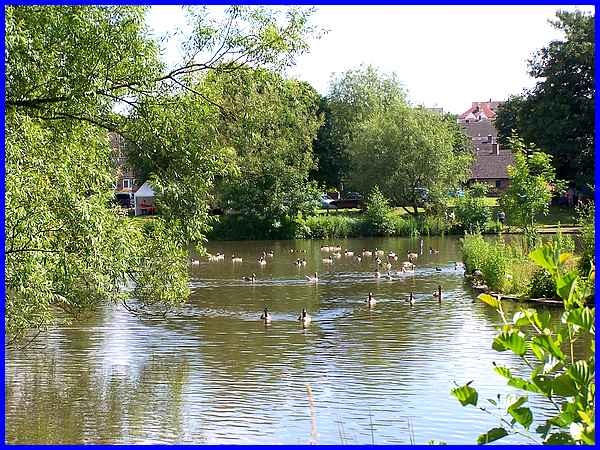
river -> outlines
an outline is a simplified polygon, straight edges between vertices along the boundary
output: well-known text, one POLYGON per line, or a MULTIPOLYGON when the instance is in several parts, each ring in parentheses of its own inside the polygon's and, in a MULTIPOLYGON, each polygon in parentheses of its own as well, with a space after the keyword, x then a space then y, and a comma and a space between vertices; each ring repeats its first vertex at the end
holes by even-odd
MULTIPOLYGON (((359 262, 343 256, 330 265, 321 260, 329 254, 319 250, 325 241, 209 242, 210 253, 225 252, 225 260, 190 267, 192 295, 184 307, 165 319, 137 317, 117 306, 108 306, 68 326, 60 326, 42 335, 26 350, 8 350, 6 356, 6 440, 10 443, 160 443, 257 444, 424 444, 433 439, 453 444, 474 444, 478 435, 497 425, 498 420, 472 407, 462 408, 449 392, 456 385, 472 380, 482 402, 498 393, 514 392, 492 368, 493 361, 523 372, 520 361, 508 352, 498 353, 490 347, 500 320, 490 307, 478 301, 453 261, 460 261, 460 245, 456 237, 426 238, 414 274, 393 274, 393 280, 375 278, 373 257, 359 262), (313 318, 305 329, 296 319, 304 307, 313 318), (269 327, 258 320, 265 305, 274 317, 269 327), (263 267, 255 260, 263 250, 275 253, 263 267), (371 310, 364 302, 370 291, 378 302, 371 310), (439 284, 444 291, 441 304, 432 294, 439 284), (319 283, 309 283, 304 275, 319 272, 319 283), (254 272, 257 278, 254 284, 241 280, 254 272), (298 258, 307 260, 307 266, 298 267, 292 263, 298 258), (244 259, 240 264, 231 262, 232 252, 244 259), (414 292, 415 306, 406 302, 409 292, 414 292), (440 253, 429 254, 430 245, 440 253)), ((419 241, 406 238, 331 240, 358 253, 364 248, 394 250, 404 260, 408 250, 420 252, 419 241)), ((542 398, 530 397, 537 420, 550 413, 542 398)), ((525 443, 522 437, 509 437, 500 443, 525 443)))

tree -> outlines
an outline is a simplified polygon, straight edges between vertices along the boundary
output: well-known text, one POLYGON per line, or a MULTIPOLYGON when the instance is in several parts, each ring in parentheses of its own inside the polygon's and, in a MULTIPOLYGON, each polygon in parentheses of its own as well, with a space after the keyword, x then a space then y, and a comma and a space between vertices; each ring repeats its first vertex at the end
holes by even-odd
POLYGON ((405 92, 394 74, 388 75, 380 73, 374 66, 362 66, 349 70, 337 76, 333 76, 330 82, 328 95, 322 100, 321 109, 325 116, 324 126, 320 130, 314 146, 316 158, 318 162, 318 168, 314 175, 315 179, 329 186, 341 188, 348 176, 350 170, 349 147, 358 124, 375 111, 386 107, 394 102, 405 102, 405 92))
POLYGON ((264 8, 228 7, 222 23, 212 20, 203 9, 190 9, 194 30, 185 45, 186 55, 180 65, 168 70, 160 60, 158 44, 147 36, 144 7, 106 6, 10 6, 6 8, 6 229, 5 245, 6 331, 10 343, 24 337, 29 330, 41 330, 53 323, 57 307, 75 316, 109 300, 137 309, 154 305, 168 308, 182 303, 188 295, 186 251, 193 244, 200 252, 209 223, 206 213, 216 179, 236 172, 235 152, 221 141, 216 125, 223 115, 235 121, 218 101, 192 89, 199 75, 208 72, 233 73, 260 67, 282 70, 307 48, 307 40, 315 30, 309 25, 310 10, 292 9, 280 13, 264 8), (111 203, 113 175, 107 131, 116 131, 128 139, 131 156, 140 164, 156 188, 161 216, 142 227, 133 227, 111 203), (130 280, 136 282, 134 291, 123 289, 130 280), (129 298, 136 298, 137 306, 126 305, 129 298))
POLYGON ((499 110, 497 121, 501 141, 506 141, 514 128, 527 142, 533 142, 540 147, 550 150, 559 178, 573 180, 581 185, 593 184, 594 164, 594 16, 577 11, 571 12, 560 11, 556 13, 558 20, 551 22, 553 26, 565 33, 565 39, 550 42, 547 46, 538 51, 529 62, 529 72, 532 77, 539 79, 535 87, 520 97, 513 98, 499 110))
POLYGON ((524 108, 525 98, 524 96, 511 96, 503 103, 502 103, 498 109, 494 124, 498 132, 498 141, 503 148, 509 148, 511 135, 516 132, 523 136, 522 124, 521 120, 524 108))
POLYGON ((472 154, 458 145, 455 122, 439 114, 420 108, 412 108, 399 101, 384 109, 378 110, 358 125, 350 144, 351 166, 350 185, 361 192, 369 192, 374 185, 379 185, 381 192, 395 204, 403 207, 412 206, 411 214, 418 215, 418 207, 426 201, 433 204, 441 202, 446 198, 449 192, 455 190, 469 178, 472 154))
POLYGON ((233 74, 216 74, 201 81, 204 89, 213 91, 230 114, 239 119, 232 121, 222 118, 218 127, 222 145, 235 149, 240 170, 237 176, 225 178, 218 184, 223 203, 238 213, 249 234, 255 237, 284 237, 297 216, 314 212, 318 203, 319 193, 315 182, 308 179, 310 170, 314 168, 312 145, 322 121, 318 113, 319 94, 308 84, 294 80, 286 80, 274 73, 262 69, 233 74))
POLYGON ((552 164, 552 156, 539 150, 533 146, 526 146, 523 140, 518 135, 513 135, 509 142, 515 157, 515 165, 507 167, 510 180, 510 186, 499 200, 500 207, 505 211, 509 222, 522 228, 527 240, 527 245, 530 249, 535 245, 537 237, 537 230, 536 219, 540 214, 547 215, 553 192, 561 187, 563 183, 557 182, 554 168, 552 164))

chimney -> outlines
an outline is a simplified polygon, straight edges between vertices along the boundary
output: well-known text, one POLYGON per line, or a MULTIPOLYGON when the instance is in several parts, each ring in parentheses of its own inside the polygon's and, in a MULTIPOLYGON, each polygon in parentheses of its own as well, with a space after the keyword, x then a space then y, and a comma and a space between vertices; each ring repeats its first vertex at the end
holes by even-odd
POLYGON ((493 138, 491 134, 488 134, 487 137, 487 142, 489 143, 493 143, 493 138))
POLYGON ((492 154, 500 155, 499 154, 499 144, 497 143, 492 143, 492 154))

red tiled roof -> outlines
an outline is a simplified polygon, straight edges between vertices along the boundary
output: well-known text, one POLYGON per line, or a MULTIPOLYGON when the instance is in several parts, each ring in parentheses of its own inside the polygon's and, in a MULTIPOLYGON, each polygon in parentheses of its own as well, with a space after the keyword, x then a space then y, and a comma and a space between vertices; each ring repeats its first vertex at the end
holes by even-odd
POLYGON ((495 152, 490 151, 487 149, 481 149, 476 156, 472 169, 471 179, 508 179, 507 166, 515 164, 514 156, 510 150, 501 149, 497 155, 495 152))
POLYGON ((468 114, 472 113, 478 116, 479 113, 483 112, 484 115, 489 119, 495 118, 497 108, 504 102, 500 101, 490 101, 483 102, 472 102, 472 106, 468 110, 463 113, 459 115, 459 119, 464 119, 468 114))

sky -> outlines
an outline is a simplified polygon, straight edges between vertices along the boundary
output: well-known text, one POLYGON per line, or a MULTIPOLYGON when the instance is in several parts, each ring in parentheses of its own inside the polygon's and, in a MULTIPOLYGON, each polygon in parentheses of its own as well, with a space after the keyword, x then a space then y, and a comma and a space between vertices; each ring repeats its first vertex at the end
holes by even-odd
MULTIPOLYGON (((327 94, 329 82, 333 73, 339 73, 363 64, 371 64, 388 73, 395 72, 407 91, 410 103, 432 107, 441 107, 446 111, 458 114, 468 109, 473 101, 503 100, 535 85, 535 80, 528 76, 527 61, 534 52, 554 40, 563 38, 562 34, 548 23, 558 9, 594 12, 594 6, 354 6, 318 6, 312 22, 328 31, 321 39, 313 41, 310 53, 297 57, 297 65, 287 72, 292 77, 309 82, 323 95, 327 94)), ((185 27, 185 17, 181 8, 176 6, 152 6, 147 22, 157 35, 185 27)), ((178 58, 177 44, 172 43, 165 50, 166 61, 173 64, 178 58)))

